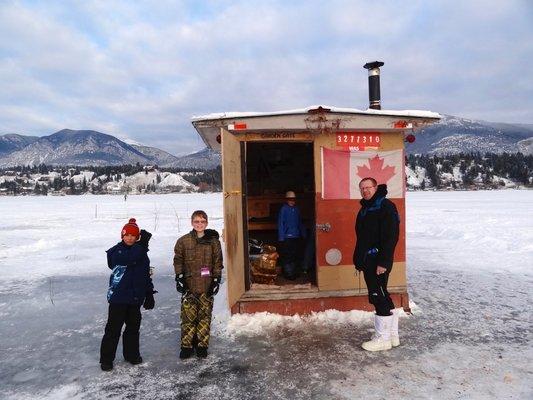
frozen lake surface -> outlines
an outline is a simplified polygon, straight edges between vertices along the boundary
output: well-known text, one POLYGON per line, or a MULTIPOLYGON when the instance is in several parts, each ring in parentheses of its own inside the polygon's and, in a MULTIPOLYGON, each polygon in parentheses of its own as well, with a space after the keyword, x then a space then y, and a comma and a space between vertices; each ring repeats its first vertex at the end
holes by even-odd
POLYGON ((189 216, 194 209, 202 208, 210 215, 210 227, 222 231, 222 194, 150 195, 128 197, 126 203, 121 196, 0 197, 0 320, 0 399, 355 399, 401 398, 406 399, 516 399, 533 397, 532 301, 533 275, 533 192, 509 190, 480 192, 412 192, 407 195, 407 243, 409 294, 416 305, 413 315, 400 318, 402 346, 384 353, 367 353, 359 347, 372 330, 371 313, 358 312, 342 313, 330 311, 304 318, 264 315, 229 317, 223 287, 216 299, 210 356, 204 360, 179 361, 179 299, 174 287, 172 261, 174 240, 189 230, 189 216), (157 290, 155 311, 143 311, 141 350, 145 363, 135 367, 122 361, 120 345, 114 371, 105 373, 98 368, 99 346, 107 314, 106 292, 108 275, 104 251, 118 241, 121 226, 133 215, 140 225, 154 234, 149 253, 156 270, 154 281, 157 290))

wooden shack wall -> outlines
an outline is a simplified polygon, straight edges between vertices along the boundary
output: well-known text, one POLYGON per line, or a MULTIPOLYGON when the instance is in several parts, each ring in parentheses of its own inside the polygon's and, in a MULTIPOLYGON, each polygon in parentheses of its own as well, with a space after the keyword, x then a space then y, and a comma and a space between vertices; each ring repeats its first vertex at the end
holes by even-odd
POLYGON ((223 192, 224 226, 225 258, 224 263, 226 270, 228 297, 228 302, 230 308, 237 302, 245 291, 245 283, 244 256, 245 246, 243 224, 243 206, 242 195, 241 144, 238 138, 225 129, 221 129, 222 145, 222 170, 223 192))

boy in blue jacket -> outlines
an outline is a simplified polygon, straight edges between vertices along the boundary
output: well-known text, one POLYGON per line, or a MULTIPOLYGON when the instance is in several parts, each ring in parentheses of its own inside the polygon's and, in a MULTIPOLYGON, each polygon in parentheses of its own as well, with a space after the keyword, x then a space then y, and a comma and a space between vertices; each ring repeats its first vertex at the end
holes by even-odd
POLYGON ((306 230, 303 224, 299 208, 296 205, 296 194, 292 191, 287 191, 285 196, 286 202, 281 208, 278 215, 278 240, 280 248, 280 252, 282 257, 283 273, 286 279, 293 280, 297 278, 298 274, 298 270, 299 250, 301 246, 301 241, 306 238, 306 230))
POLYGON ((140 231, 135 219, 131 218, 121 231, 121 242, 107 250, 107 258, 108 266, 112 271, 109 282, 107 297, 109 303, 108 318, 101 344, 100 355, 100 362, 102 371, 108 371, 112 369, 123 324, 127 325, 122 335, 124 359, 134 365, 142 363, 142 358, 139 351, 139 334, 141 319, 140 305, 149 310, 155 307, 153 284, 150 275, 150 261, 147 255, 149 242, 151 234, 144 230, 140 231))

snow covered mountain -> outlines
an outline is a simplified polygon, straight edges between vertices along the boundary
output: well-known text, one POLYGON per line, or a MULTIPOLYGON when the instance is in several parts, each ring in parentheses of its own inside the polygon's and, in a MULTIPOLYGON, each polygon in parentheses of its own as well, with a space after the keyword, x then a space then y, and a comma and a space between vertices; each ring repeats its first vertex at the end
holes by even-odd
POLYGON ((0 136, 0 157, 11 153, 15 151, 20 150, 39 139, 39 137, 33 136, 27 136, 16 134, 6 134, 0 136))
POLYGON ((143 145, 139 144, 129 144, 134 148, 147 157, 152 160, 152 164, 160 166, 165 167, 171 166, 179 160, 176 156, 157 148, 143 145))
POLYGON ((441 121, 417 132, 415 143, 405 145, 408 154, 454 154, 462 152, 492 152, 496 153, 509 152, 522 152, 526 154, 532 154, 533 149, 531 143, 533 136, 533 129, 532 125, 495 123, 465 119, 444 114, 441 121))
POLYGON ((220 153, 205 149, 189 155, 178 157, 157 148, 138 144, 129 144, 113 136, 91 130, 75 130, 65 129, 48 136, 38 137, 9 134, 0 136, 0 167, 10 167, 20 165, 37 165, 43 163, 49 165, 59 165, 96 166, 134 164, 139 163, 143 165, 156 165, 163 167, 211 169, 220 164, 220 153))
POLYGON ((29 165, 43 164, 54 165, 114 165, 142 163, 147 164, 151 163, 151 159, 133 147, 110 135, 90 130, 75 130, 65 129, 48 136, 41 137, 24 147, 5 156, 0 159, 0 166, 29 165))
POLYGON ((168 166, 177 168, 181 168, 188 169, 186 168, 205 169, 211 169, 215 168, 221 164, 221 153, 208 148, 204 148, 203 150, 184 156, 180 157, 173 163, 168 166))

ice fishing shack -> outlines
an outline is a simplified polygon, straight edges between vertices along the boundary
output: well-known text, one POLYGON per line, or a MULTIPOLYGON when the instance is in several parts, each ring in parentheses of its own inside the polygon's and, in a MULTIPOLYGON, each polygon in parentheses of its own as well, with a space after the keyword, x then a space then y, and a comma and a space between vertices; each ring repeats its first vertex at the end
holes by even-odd
POLYGON ((355 242, 355 218, 360 207, 359 180, 369 176, 388 185, 388 196, 396 205, 400 214, 400 238, 395 252, 393 269, 389 279, 389 288, 396 306, 409 307, 406 276, 405 203, 405 168, 404 143, 413 141, 416 130, 441 119, 439 114, 427 111, 409 110, 397 111, 380 109, 380 67, 384 64, 378 61, 365 64, 368 74, 370 107, 365 110, 320 106, 276 112, 232 112, 193 117, 192 123, 208 147, 222 152, 222 166, 225 261, 229 307, 232 313, 251 313, 265 311, 286 315, 303 314, 330 309, 345 311, 354 309, 371 310, 363 277, 355 274, 352 258, 355 242), (277 215, 288 190, 295 192, 297 204, 308 232, 306 250, 312 249, 314 268, 294 281, 284 279, 277 264, 277 215))

